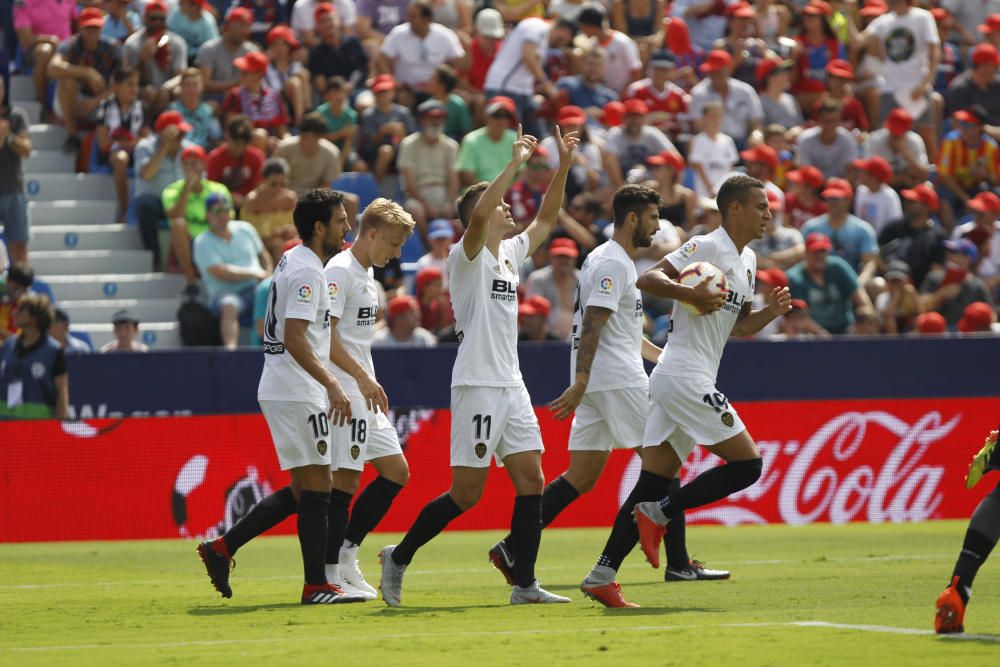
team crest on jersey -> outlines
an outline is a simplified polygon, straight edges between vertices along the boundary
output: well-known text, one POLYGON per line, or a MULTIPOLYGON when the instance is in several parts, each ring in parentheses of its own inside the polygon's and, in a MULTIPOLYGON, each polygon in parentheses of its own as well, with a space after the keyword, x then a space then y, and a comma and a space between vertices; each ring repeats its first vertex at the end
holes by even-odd
POLYGON ((515 271, 511 261, 509 259, 505 259, 504 264, 508 271, 512 273, 515 273, 515 271))
POLYGON ((678 251, 678 255, 680 259, 685 260, 689 259, 693 256, 697 249, 697 243, 694 241, 687 241, 678 251))
POLYGON ((328 283, 329 296, 332 301, 336 300, 338 296, 339 292, 339 285, 335 282, 332 281, 328 283))
POLYGON ((357 444, 351 446, 350 453, 352 459, 357 460, 360 454, 360 448, 357 444))
POLYGON ((475 445, 475 453, 478 458, 481 459, 485 457, 487 450, 487 444, 480 442, 475 445))
POLYGON ((317 450, 320 455, 323 456, 326 454, 328 446, 326 440, 319 440, 317 443, 317 450))
POLYGON ((309 304, 312 300, 312 288, 307 284, 303 284, 298 287, 296 301, 301 304, 309 304))
POLYGON ((732 413, 728 412, 724 412, 721 416, 721 420, 723 424, 727 427, 733 427, 734 423, 734 417, 732 413))
POLYGON ((604 276, 599 280, 598 287, 598 293, 607 296, 611 296, 613 287, 613 279, 609 276, 604 276))

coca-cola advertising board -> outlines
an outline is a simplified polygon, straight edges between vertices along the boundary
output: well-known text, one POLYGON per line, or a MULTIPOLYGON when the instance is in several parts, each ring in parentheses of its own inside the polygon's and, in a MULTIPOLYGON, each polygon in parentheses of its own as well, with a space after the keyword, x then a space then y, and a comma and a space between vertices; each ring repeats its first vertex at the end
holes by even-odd
MULTIPOLYGON (((228 528, 264 496, 288 483, 288 475, 279 469, 262 415, 206 416, 0 423, 0 542, 208 537, 228 528)), ((737 406, 764 458, 764 474, 756 485, 730 498, 688 513, 689 523, 749 524, 865 521, 875 523, 968 517, 982 496, 994 486, 992 478, 968 492, 963 481, 970 458, 1000 419, 1000 398, 977 398, 743 403, 737 406)), ((445 410, 411 410, 393 414, 411 467, 411 479, 378 529, 398 532, 407 529, 424 504, 449 488, 449 411, 445 410)), ((569 507, 554 526, 608 526, 639 472, 639 458, 630 451, 616 451, 596 488, 569 507)), ((450 524, 453 529, 507 529, 514 495, 502 469, 493 468, 482 503, 450 524)), ((547 449, 543 459, 547 480, 566 469, 569 422, 556 422, 546 408, 536 409, 547 449)), ((721 460, 698 447, 683 470, 685 482, 721 460)), ((293 533, 294 520, 275 528, 275 533, 293 533)), ((373 476, 366 470, 363 484, 373 476)))

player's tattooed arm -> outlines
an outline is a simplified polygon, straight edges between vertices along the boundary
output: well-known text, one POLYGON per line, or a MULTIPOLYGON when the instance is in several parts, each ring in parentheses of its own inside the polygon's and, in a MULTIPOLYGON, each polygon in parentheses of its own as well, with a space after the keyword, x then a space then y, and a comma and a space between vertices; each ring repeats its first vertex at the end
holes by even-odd
POLYGON ((792 309, 790 292, 787 287, 776 288, 769 293, 767 298, 768 304, 760 310, 752 311, 749 303, 745 303, 738 316, 737 322, 731 333, 732 336, 743 337, 755 335, 773 320, 788 313, 792 309))
POLYGON ((566 419, 571 415, 579 404, 588 386, 592 366, 596 353, 601 333, 612 313, 610 309, 594 306, 590 306, 585 309, 577 353, 575 376, 575 381, 562 395, 549 405, 557 419, 566 419))

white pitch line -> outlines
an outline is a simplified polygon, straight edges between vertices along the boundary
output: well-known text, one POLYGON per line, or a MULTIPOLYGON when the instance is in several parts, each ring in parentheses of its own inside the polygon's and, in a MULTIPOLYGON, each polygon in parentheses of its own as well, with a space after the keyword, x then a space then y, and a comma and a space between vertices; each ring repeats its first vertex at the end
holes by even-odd
MULTIPOLYGON (((719 628, 764 628, 797 627, 827 629, 850 630, 861 632, 915 636, 935 636, 932 630, 874 625, 860 625, 833 623, 822 621, 794 621, 789 622, 732 623, 714 624, 666 625, 551 629, 468 631, 441 633, 404 633, 341 637, 293 637, 246 639, 231 639, 175 642, 141 643, 87 644, 0 648, 0 651, 23 653, 58 651, 80 651, 110 649, 163 649, 241 644, 275 644, 307 641, 374 641, 463 637, 508 636, 549 636, 571 634, 624 633, 659 631, 708 630, 719 628)), ((955 640, 974 640, 1000 642, 1000 635, 943 635, 940 637, 955 640)))

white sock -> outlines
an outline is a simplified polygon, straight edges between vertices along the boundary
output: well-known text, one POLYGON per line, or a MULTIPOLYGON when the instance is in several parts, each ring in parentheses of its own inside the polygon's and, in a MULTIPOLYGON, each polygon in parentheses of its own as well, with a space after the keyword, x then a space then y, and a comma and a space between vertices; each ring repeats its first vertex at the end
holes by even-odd
POLYGON ((587 576, 587 581, 596 584, 605 584, 613 582, 616 576, 616 571, 610 567, 604 566, 596 565, 587 576))
POLYGON ((339 568, 339 564, 326 564, 325 566, 326 578, 329 583, 333 583, 337 582, 340 578, 339 568))

